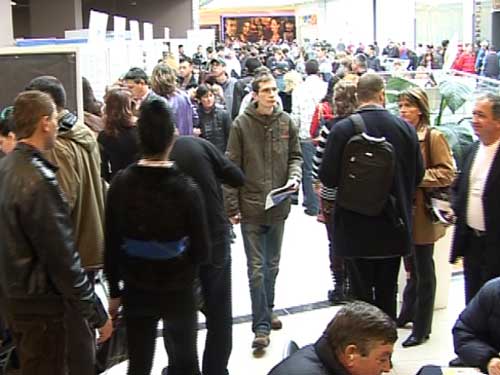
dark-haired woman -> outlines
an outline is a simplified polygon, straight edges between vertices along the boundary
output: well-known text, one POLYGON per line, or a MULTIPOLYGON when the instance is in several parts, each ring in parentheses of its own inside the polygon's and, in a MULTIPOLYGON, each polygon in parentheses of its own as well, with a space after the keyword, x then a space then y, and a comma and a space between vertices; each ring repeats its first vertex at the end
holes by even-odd
POLYGON ((103 103, 96 99, 91 85, 87 78, 83 77, 82 78, 83 103, 84 115, 84 122, 96 135, 101 132, 103 128, 102 111, 103 103))
POLYGON ((213 144, 223 153, 225 153, 229 136, 231 125, 231 120, 228 112, 221 106, 215 102, 215 90, 206 84, 201 84, 196 91, 196 98, 199 104, 197 108, 199 119, 199 135, 213 144))
POLYGON ((179 171, 173 162, 168 159, 174 140, 174 124, 172 111, 164 100, 154 99, 142 104, 137 126, 143 154, 143 158, 118 173, 113 180, 107 196, 106 219, 106 242, 104 270, 109 282, 111 298, 109 312, 112 317, 116 316, 119 306, 123 305, 128 338, 129 362, 128 375, 150 375, 155 348, 158 320, 163 320, 163 336, 169 361, 168 375, 200 375, 196 343, 197 333, 197 311, 193 290, 193 284, 198 264, 207 263, 210 246, 205 212, 200 192, 193 180, 179 171))
POLYGON ((416 87, 403 92, 399 96, 399 110, 402 118, 415 127, 419 141, 421 151, 426 167, 424 177, 416 191, 413 224, 413 251, 410 257, 405 258, 405 267, 409 273, 409 278, 403 294, 403 304, 397 321, 398 327, 404 327, 408 322, 413 321, 412 334, 402 343, 403 347, 409 347, 421 344, 427 340, 431 332, 436 286, 436 278, 433 257, 434 243, 445 234, 445 227, 441 224, 432 222, 426 210, 424 194, 426 188, 445 187, 451 185, 455 175, 455 166, 450 149, 444 135, 437 130, 430 130, 430 112, 427 94, 421 89, 416 87))
POLYGON ((132 113, 132 100, 131 95, 127 90, 119 89, 113 89, 107 93, 105 100, 104 129, 98 136, 98 141, 100 145, 101 157, 101 175, 108 183, 118 171, 125 168, 139 158, 139 146, 137 130, 135 122, 136 120, 132 113))

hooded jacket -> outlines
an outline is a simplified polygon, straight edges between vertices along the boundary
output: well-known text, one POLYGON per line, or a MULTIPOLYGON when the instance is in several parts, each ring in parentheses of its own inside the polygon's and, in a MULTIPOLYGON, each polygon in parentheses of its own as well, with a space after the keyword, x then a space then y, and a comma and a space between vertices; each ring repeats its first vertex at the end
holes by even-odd
POLYGON ((59 168, 56 176, 68 204, 73 225, 76 247, 79 252, 83 268, 102 267, 102 262, 104 237, 103 233, 104 211, 104 186, 100 176, 101 168, 101 162, 98 144, 92 131, 68 111, 64 110, 58 115, 59 125, 59 131, 55 146, 45 157, 59 168))
POLYGON ((271 190, 284 186, 289 179, 301 180, 302 174, 301 170, 302 156, 298 136, 298 130, 288 114, 276 107, 271 115, 266 116, 257 112, 256 103, 252 103, 246 108, 244 113, 235 119, 230 133, 227 150, 227 155, 244 173, 246 177, 244 186, 238 189, 227 189, 226 200, 226 208, 230 217, 240 213, 242 222, 256 224, 272 224, 285 220, 290 210, 290 200, 286 199, 275 207, 265 210, 266 197, 271 190))

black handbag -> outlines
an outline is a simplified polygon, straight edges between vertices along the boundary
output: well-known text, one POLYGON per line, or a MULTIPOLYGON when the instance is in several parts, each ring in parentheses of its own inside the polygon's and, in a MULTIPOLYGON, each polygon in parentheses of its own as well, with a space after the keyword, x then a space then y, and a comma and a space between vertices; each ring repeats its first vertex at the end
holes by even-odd
POLYGON ((96 373, 99 374, 124 361, 128 360, 127 332, 125 322, 123 318, 120 316, 115 320, 113 322, 113 332, 111 337, 106 341, 100 344, 98 344, 96 354, 96 373))

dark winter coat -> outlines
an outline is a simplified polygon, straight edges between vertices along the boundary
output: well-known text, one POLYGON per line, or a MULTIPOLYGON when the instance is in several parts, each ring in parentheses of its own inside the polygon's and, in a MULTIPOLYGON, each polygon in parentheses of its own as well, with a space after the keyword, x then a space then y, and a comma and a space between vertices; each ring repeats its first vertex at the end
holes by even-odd
MULTIPOLYGON (((372 105, 362 107, 358 112, 364 120, 368 135, 375 137, 385 137, 394 147, 396 164, 392 187, 390 193, 394 200, 395 205, 389 200, 380 216, 366 216, 343 208, 337 205, 333 216, 333 237, 338 255, 350 257, 362 257, 366 258, 404 256, 409 254, 412 244, 412 212, 415 190, 422 179, 424 172, 423 161, 416 133, 412 126, 381 107, 372 105)), ((319 174, 320 181, 328 188, 335 188, 339 186, 343 170, 343 153, 345 145, 354 134, 354 127, 351 118, 346 118, 335 125, 329 135, 319 174)), ((368 186, 366 193, 371 194, 368 186)))

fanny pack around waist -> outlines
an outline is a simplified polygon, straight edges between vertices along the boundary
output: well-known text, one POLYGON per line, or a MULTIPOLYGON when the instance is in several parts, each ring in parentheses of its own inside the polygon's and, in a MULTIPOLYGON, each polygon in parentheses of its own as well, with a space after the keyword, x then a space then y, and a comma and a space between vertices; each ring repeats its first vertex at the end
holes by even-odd
POLYGON ((125 239, 124 243, 122 247, 125 251, 127 255, 140 258, 152 260, 167 260, 179 257, 185 253, 187 249, 189 241, 187 236, 180 239, 181 240, 160 242, 156 241, 146 241, 130 239, 125 239))

